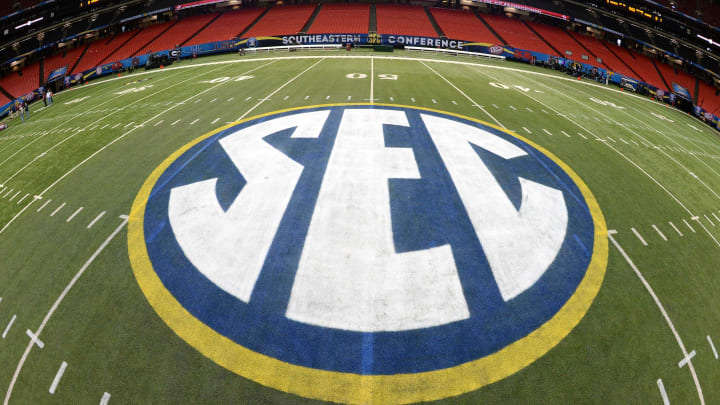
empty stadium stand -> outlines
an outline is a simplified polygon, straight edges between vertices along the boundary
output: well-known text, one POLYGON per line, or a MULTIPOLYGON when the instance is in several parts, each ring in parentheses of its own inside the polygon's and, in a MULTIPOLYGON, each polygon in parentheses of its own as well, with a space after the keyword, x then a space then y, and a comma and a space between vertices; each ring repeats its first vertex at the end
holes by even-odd
POLYGON ((323 5, 307 33, 309 34, 324 33, 367 33, 369 29, 370 8, 368 4, 331 4, 323 5))
POLYGON ((385 4, 378 4, 376 7, 377 29, 379 34, 403 35, 407 35, 431 37, 436 37, 437 35, 424 9, 418 6, 401 6, 385 4))
POLYGON ((108 56, 108 49, 112 49, 114 43, 116 42, 117 36, 108 39, 107 38, 99 39, 89 45, 85 53, 80 61, 75 68, 74 70, 72 64, 68 69, 73 69, 73 73, 86 71, 101 64, 102 60, 108 56))
POLYGON ((634 77, 636 78, 661 89, 668 90, 668 89, 654 65, 652 60, 646 56, 635 53, 611 43, 605 45, 627 65, 632 67, 639 77, 634 77))
POLYGON ((204 27, 220 14, 213 14, 189 17, 179 20, 173 25, 159 36, 149 43, 138 52, 138 54, 144 54, 148 52, 171 49, 178 45, 182 45, 191 37, 204 27))
POLYGON ((255 37, 277 35, 293 35, 299 32, 311 16, 316 6, 314 5, 300 5, 296 6, 278 6, 271 9, 244 34, 245 37, 255 37))
POLYGON ((610 71, 619 73, 629 77, 637 77, 638 75, 627 65, 607 48, 602 41, 591 37, 575 33, 576 32, 569 32, 569 34, 590 51, 595 57, 600 58, 602 62, 610 71))
POLYGON ((696 78, 695 78, 684 72, 678 71, 676 72, 672 66, 657 61, 656 65, 664 79, 667 84, 672 87, 673 82, 677 84, 686 88, 694 99, 695 93, 695 88, 696 78))
POLYGON ((466 41, 495 44, 500 44, 501 42, 482 22, 476 15, 471 12, 460 11, 437 8, 430 9, 433 16, 447 37, 466 41))
POLYGON ((712 113, 716 115, 720 114, 720 91, 709 84, 705 82, 700 81, 698 97, 698 104, 707 111, 712 113))
POLYGON ((0 79, 0 86, 2 87, 12 95, 16 97, 20 97, 33 91, 40 86, 39 79, 39 63, 35 63, 22 68, 22 77, 18 72, 14 72, 7 76, 0 79))
POLYGON ((104 62, 126 59, 138 53, 142 49, 151 41, 160 35, 164 31, 168 29, 175 21, 155 25, 142 29, 133 36, 131 35, 129 40, 113 52, 104 62))
POLYGON ((542 53, 559 56, 559 55, 525 25, 521 21, 500 16, 494 15, 482 15, 482 17, 509 45, 520 49, 531 50, 542 53))
POLYGON ((592 54, 575 41, 572 38, 564 29, 549 25, 530 22, 526 23, 556 50, 560 53, 560 56, 573 60, 599 67, 605 67, 596 61, 592 54))
MULTIPOLYGON (((56 54, 45 59, 44 66, 44 73, 45 77, 42 79, 46 79, 52 71, 66 65, 68 66, 68 74, 73 68, 87 46, 78 46, 78 47, 56 54)), ((107 40, 105 39, 99 41, 104 42, 107 40)))
POLYGON ((195 45, 217 41, 229 40, 234 38, 247 29, 247 27, 261 15, 264 9, 251 9, 247 10, 235 11, 225 13, 196 35, 190 39, 186 45, 195 45))

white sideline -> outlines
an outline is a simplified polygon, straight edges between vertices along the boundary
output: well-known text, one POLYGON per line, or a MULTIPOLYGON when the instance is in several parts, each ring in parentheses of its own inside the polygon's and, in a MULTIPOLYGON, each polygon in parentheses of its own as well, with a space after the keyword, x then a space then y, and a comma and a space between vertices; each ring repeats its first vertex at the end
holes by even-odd
MULTIPOLYGON (((671 330, 679 346, 684 357, 687 358, 689 355, 681 338, 675 328, 673 323, 659 299, 650 285, 625 251, 612 235, 618 232, 613 230, 608 230, 608 237, 611 242, 621 254, 631 268, 642 283, 655 302, 671 330)), ((696 373, 690 357, 687 359, 687 363, 696 386, 701 404, 705 404, 703 393, 696 373)), ((657 382, 660 387, 662 382, 657 382)), ((664 388, 662 390, 664 393, 664 388)))
POLYGON ((122 222, 110 235, 95 251, 91 256, 74 276, 54 303, 40 325, 28 344, 19 362, 8 387, 4 401, 4 405, 8 405, 15 384, 24 364, 36 342, 40 343, 39 338, 46 325, 59 306, 70 291, 87 269, 114 238, 126 225, 129 220, 125 217, 122 222))

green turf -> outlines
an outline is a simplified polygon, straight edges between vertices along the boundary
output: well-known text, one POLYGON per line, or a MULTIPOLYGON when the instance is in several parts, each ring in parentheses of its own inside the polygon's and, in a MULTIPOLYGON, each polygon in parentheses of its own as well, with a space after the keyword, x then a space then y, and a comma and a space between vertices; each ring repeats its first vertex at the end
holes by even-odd
MULTIPOLYGON (((109 78, 56 95, 54 105, 41 111, 33 104, 30 121, 9 120, 10 128, 0 134, 0 227, 14 221, 0 233, 0 333, 14 314, 17 320, 0 344, 0 393, 3 397, 29 340, 24 331, 37 330, 48 311, 76 273, 128 214, 134 197, 150 172, 170 154, 196 137, 240 118, 293 107, 332 103, 365 102, 373 95, 376 102, 426 107, 470 116, 506 127, 550 150, 577 172, 594 193, 614 235, 657 294, 687 348, 698 353, 693 360, 706 403, 720 402, 720 366, 707 343, 708 334, 720 345, 720 312, 714 301, 720 289, 716 272, 720 259, 720 220, 720 175, 720 142, 717 133, 685 114, 652 101, 534 67, 514 63, 402 53, 368 59, 372 52, 329 52, 206 57, 159 70, 109 78), (114 94, 140 85, 148 88, 136 93, 114 94), (645 247, 631 231, 633 226, 649 244, 645 247), (87 226, 101 211, 107 213, 88 230, 87 226), (348 79, 350 72, 368 75, 365 79, 348 79), (397 80, 380 79, 379 74, 397 74, 397 80), (613 103, 623 109, 597 103, 589 98, 613 103), (669 241, 664 241, 651 225, 656 225, 669 241), (242 75, 254 75, 252 80, 233 80, 242 75), (68 223, 69 216, 82 206, 82 210, 68 223), (204 83, 225 76, 231 80, 204 83), (371 89, 370 70, 376 75, 371 89)), ((129 264, 124 227, 72 288, 41 334, 45 348, 33 347, 14 387, 11 403, 98 403, 104 392, 112 394, 111 403, 300 403, 308 400, 263 387, 217 366, 179 339, 154 312, 138 287, 129 264), (55 394, 47 392, 62 361, 69 364, 55 394)), ((590 311, 566 339, 530 366, 499 382, 446 401, 453 403, 662 403, 656 380, 662 379, 672 403, 697 403, 699 397, 688 367, 678 368, 682 353, 657 305, 620 253, 611 244, 606 279, 590 311)))

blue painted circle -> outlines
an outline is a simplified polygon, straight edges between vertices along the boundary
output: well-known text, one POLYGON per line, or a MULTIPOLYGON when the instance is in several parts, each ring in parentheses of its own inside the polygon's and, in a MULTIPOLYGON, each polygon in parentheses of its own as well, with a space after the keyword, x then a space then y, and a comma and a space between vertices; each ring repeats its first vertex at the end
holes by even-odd
POLYGON ((251 350, 296 365, 332 371, 372 375, 385 375, 431 371, 455 366, 487 356, 528 335, 554 316, 573 294, 583 278, 591 259, 594 234, 593 220, 582 194, 569 176, 552 160, 525 142, 506 133, 479 123, 440 113, 401 107, 383 106, 379 108, 405 111, 410 127, 385 125, 386 147, 412 148, 421 175, 421 179, 390 179, 389 185, 394 243, 397 252, 413 251, 450 244, 470 314, 468 319, 434 327, 400 332, 365 333, 320 327, 289 320, 285 315, 296 271, 322 180, 344 110, 369 106, 328 106, 281 113, 238 124, 196 144, 172 163, 155 183, 145 210, 144 229, 148 255, 155 271, 167 290, 195 317, 222 335, 251 350), (320 109, 331 111, 318 139, 291 139, 292 128, 267 136, 265 141, 302 165, 304 169, 280 224, 249 302, 244 302, 221 290, 196 269, 184 255, 169 224, 168 203, 171 188, 217 177, 216 195, 223 209, 228 209, 246 182, 217 141, 236 131, 274 118, 320 109), (512 143, 527 152, 526 156, 505 160, 479 148, 474 148, 518 210, 521 202, 520 177, 561 190, 568 210, 568 222, 566 238, 554 262, 532 287, 508 302, 502 299, 483 251, 450 176, 419 115, 430 114, 484 129, 512 143))

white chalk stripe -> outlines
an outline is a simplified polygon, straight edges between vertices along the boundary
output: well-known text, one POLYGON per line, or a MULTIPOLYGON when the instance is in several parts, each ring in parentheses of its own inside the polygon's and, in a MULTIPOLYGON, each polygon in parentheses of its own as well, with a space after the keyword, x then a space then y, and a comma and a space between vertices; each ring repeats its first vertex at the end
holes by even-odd
POLYGON ((713 354, 716 360, 718 359, 718 353, 710 336, 708 335, 707 334, 707 339, 709 344, 710 344, 713 354))
POLYGON ((561 133, 567 137, 571 137, 568 133, 563 130, 561 130, 561 133))
POLYGON ((524 127, 523 128, 525 131, 526 132, 529 134, 533 134, 532 133, 528 128, 524 127))
POLYGON ((100 402, 100 405, 106 405, 108 404, 111 397, 110 393, 104 392, 100 402))
POLYGON ((71 216, 67 218, 66 222, 68 223, 78 214, 85 208, 83 207, 81 207, 76 210, 71 216))
POLYGON ((697 233, 695 231, 689 223, 684 219, 683 220, 683 221, 687 226, 693 233, 697 233))
POLYGON ((17 191, 10 199, 9 201, 13 201, 21 192, 22 191, 17 191))
POLYGON ((89 229, 99 220, 106 214, 106 211, 102 211, 99 215, 94 218, 87 226, 87 229, 89 229))
POLYGON ((179 119, 175 121, 170 125, 173 126, 180 122, 182 120, 180 119, 179 119))
POLYGON ((18 200, 17 204, 23 203, 21 202, 26 199, 29 195, 29 193, 25 195, 19 200, 18 200))
POLYGON ((668 222, 671 226, 679 235, 680 236, 682 237, 683 235, 681 231, 670 221, 668 222))
POLYGON ((49 199, 36 211, 39 212, 47 206, 47 205, 53 200, 49 199))
POLYGON ((53 216, 63 208, 66 204, 64 201, 60 206, 55 209, 50 215, 51 217, 53 216))
POLYGON ((581 133, 579 132, 578 132, 578 135, 584 139, 588 140, 586 139, 589 139, 581 133))
POLYGON ((196 119, 189 124, 192 125, 199 121, 199 119, 196 119))
POLYGON ((165 120, 161 120, 159 121, 155 124, 154 125, 155 127, 161 125, 164 121, 165 120))
POLYGON ((714 212, 712 213, 711 213, 714 218, 720 223, 720 218, 718 218, 716 214, 714 212))
POLYGON ((553 134, 547 130, 545 129, 542 130, 548 135, 552 136, 553 134))
POLYGON ((693 349, 690 353, 681 360, 679 361, 678 366, 680 368, 684 367, 691 359, 695 357, 696 353, 695 349, 694 351, 693 349))
POLYGON ((49 389, 49 394, 53 394, 55 393, 59 383, 67 367, 67 362, 63 361, 58 370, 53 380, 49 389))
POLYGON ((220 118, 217 118, 211 122, 211 124, 215 124, 218 120, 219 121, 220 118))
POLYGON ((634 227, 631 227, 632 232, 636 235, 637 238, 641 241, 644 246, 648 246, 648 245, 641 235, 639 233, 634 227))
POLYGON ((666 241, 669 240, 666 237, 660 230, 657 226, 653 224, 652 226, 665 242, 666 241))
POLYGON ((714 227, 715 226, 714 224, 707 215, 704 215, 704 216, 709 223, 714 227))
POLYGON ((5 339, 14 322, 16 318, 16 315, 13 315, 3 332, 2 337, 4 339, 5 339))

